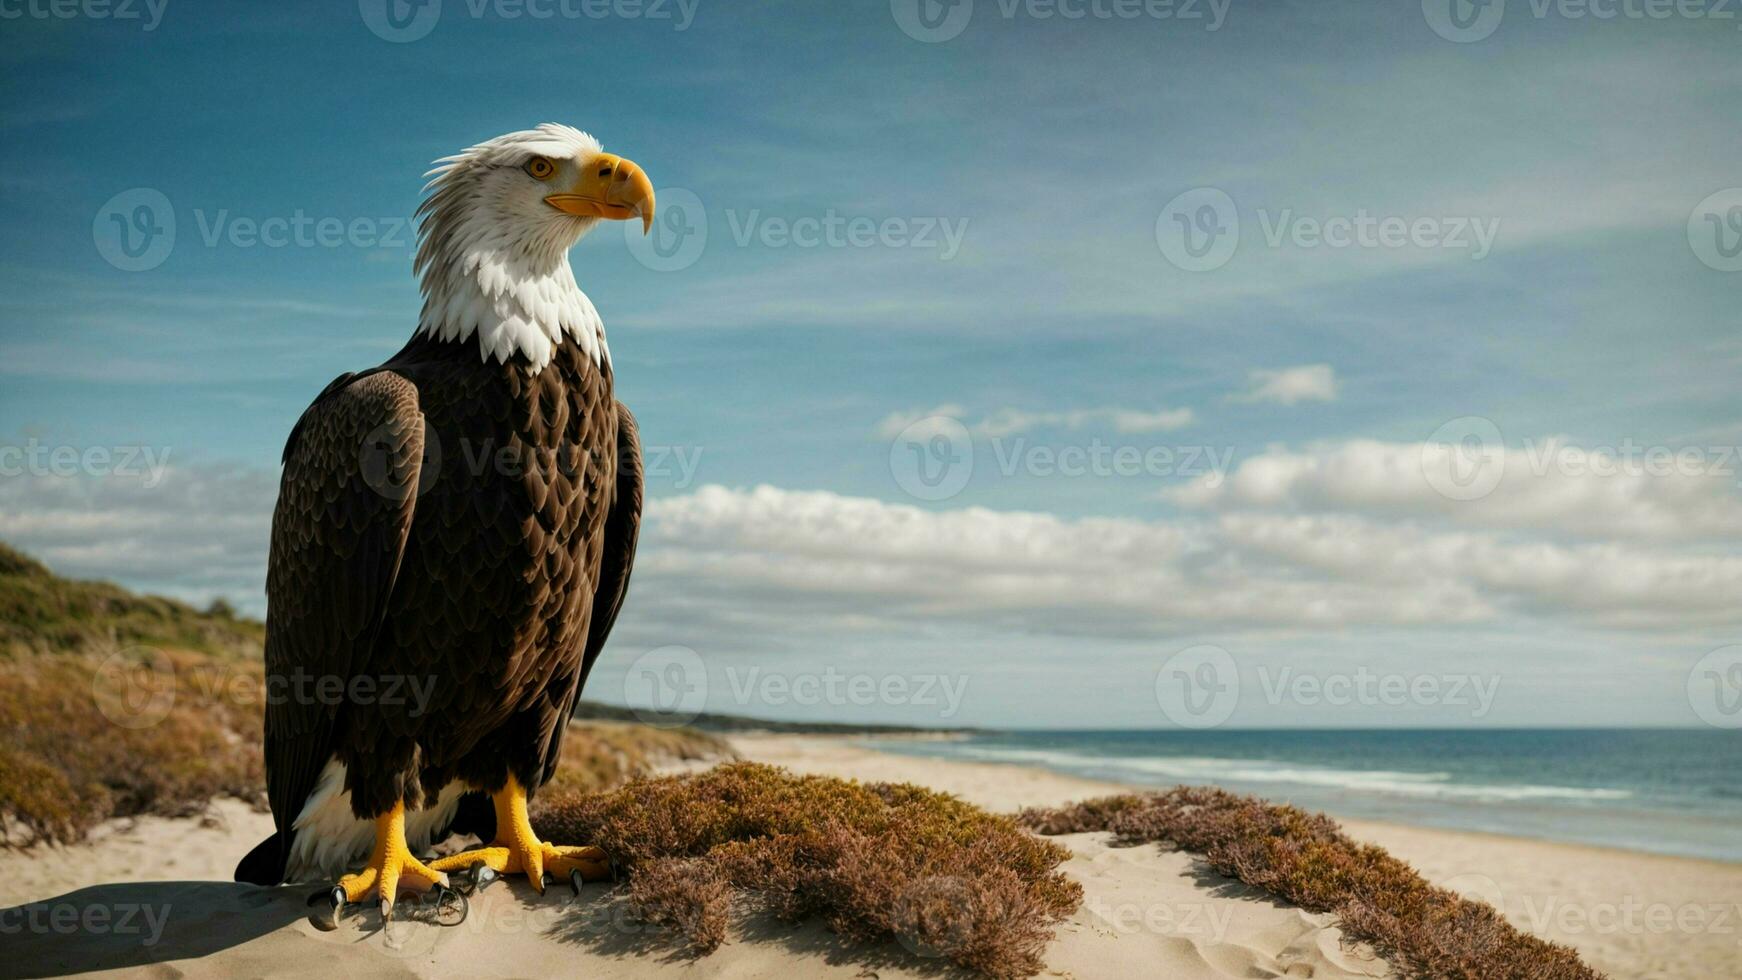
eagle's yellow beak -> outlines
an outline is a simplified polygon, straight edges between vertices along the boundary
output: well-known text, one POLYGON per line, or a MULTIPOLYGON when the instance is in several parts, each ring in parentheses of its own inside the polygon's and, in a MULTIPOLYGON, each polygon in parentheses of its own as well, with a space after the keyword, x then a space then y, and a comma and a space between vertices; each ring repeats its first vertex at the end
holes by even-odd
POLYGON ((642 219, 645 233, 650 229, 655 209, 655 193, 650 180, 641 168, 633 162, 614 154, 602 153, 580 162, 580 177, 571 191, 549 195, 543 199, 551 206, 571 215, 623 220, 638 216, 642 219))

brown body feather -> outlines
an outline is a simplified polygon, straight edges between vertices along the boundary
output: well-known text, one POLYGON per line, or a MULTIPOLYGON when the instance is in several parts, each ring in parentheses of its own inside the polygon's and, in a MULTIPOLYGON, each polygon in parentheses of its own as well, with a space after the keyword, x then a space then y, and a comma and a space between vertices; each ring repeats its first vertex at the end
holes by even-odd
POLYGON ((401 798, 414 808, 452 781, 487 791, 501 787, 511 771, 524 786, 537 788, 553 772, 566 721, 621 606, 632 566, 642 499, 640 451, 633 417, 614 399, 612 374, 573 344, 560 344, 550 364, 535 373, 520 359, 481 361, 476 344, 418 338, 374 371, 339 378, 312 404, 291 434, 273 527, 268 580, 267 675, 266 762, 280 855, 288 853, 293 823, 330 758, 344 762, 353 813, 361 819, 380 814, 401 798))

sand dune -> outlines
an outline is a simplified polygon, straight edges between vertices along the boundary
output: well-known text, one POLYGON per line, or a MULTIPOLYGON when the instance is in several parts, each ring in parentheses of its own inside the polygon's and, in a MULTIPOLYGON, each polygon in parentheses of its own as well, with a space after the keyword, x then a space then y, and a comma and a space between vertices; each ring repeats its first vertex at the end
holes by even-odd
MULTIPOLYGON (((405 977, 578 975, 592 977, 916 977, 946 975, 935 960, 895 943, 873 950, 845 948, 818 924, 797 929, 759 918, 741 920, 729 945, 700 961, 675 954, 662 936, 633 921, 609 885, 589 885, 578 899, 559 887, 540 899, 521 883, 497 883, 474 900, 466 923, 444 929, 409 916, 384 935, 372 913, 353 915, 334 933, 318 933, 304 920, 307 888, 259 889, 227 882, 234 859, 265 832, 270 820, 235 803, 220 803, 205 821, 150 819, 107 828, 86 846, 0 857, 0 903, 5 911, 0 976, 60 976, 93 973, 203 977, 248 975, 405 977)), ((1053 976, 1083 978, 1159 975, 1179 978, 1386 976, 1385 963, 1343 945, 1330 916, 1312 915, 1203 870, 1191 856, 1152 847, 1110 848, 1101 834, 1059 837, 1076 855, 1064 868, 1085 886, 1084 907, 1061 928, 1046 957, 1053 976)), ((1528 929, 1551 897, 1566 907, 1592 908, 1633 895, 1645 903, 1742 902, 1742 866, 1380 825, 1350 824, 1356 835, 1380 842, 1433 877, 1447 876, 1479 893, 1492 887, 1513 922, 1528 929)), ((920 760, 867 751, 845 740, 789 736, 735 738, 740 753, 801 771, 926 783, 1000 811, 1097 795, 1119 787, 1013 767, 920 760)), ((1736 928, 1665 934, 1582 928, 1563 914, 1535 932, 1575 945, 1595 965, 1619 977, 1714 977, 1742 975, 1736 928)))

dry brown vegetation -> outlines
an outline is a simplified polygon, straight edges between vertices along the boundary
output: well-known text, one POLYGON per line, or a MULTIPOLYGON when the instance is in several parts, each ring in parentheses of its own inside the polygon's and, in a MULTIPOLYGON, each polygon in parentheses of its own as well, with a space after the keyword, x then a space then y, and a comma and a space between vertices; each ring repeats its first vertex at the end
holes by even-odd
POLYGON ((232 796, 261 803, 264 793, 259 709, 230 696, 228 687, 207 687, 203 679, 222 677, 211 657, 195 652, 136 649, 107 656, 78 653, 15 659, 6 665, 6 683, 0 687, 0 844, 15 846, 44 841, 65 844, 82 838, 92 825, 104 819, 145 814, 180 816, 198 813, 213 796, 232 796))
MULTIPOLYGON (((214 797, 233 797, 264 806, 262 625, 216 604, 204 613, 172 600, 132 594, 114 585, 64 580, 29 558, 0 543, 0 804, 0 846, 76 842, 104 819, 142 815, 181 816, 200 813, 214 797)), ((682 729, 661 730, 610 722, 572 724, 552 789, 602 790, 679 760, 731 758, 730 749, 720 738, 682 729)))
POLYGON ((111 584, 63 580, 29 558, 0 543, 0 665, 6 680, 0 687, 0 846, 78 840, 92 824, 108 817, 141 814, 181 815, 197 811, 218 794, 258 800, 262 783, 258 709, 240 704, 235 692, 258 674, 262 625, 232 616, 221 603, 203 613, 174 600, 134 595, 111 584))
MULTIPOLYGON (((5 664, 5 683, 0 685, 0 846, 75 842, 102 820, 142 815, 181 816, 199 814, 214 797, 233 797, 264 807, 262 738, 263 674, 258 661, 228 661, 194 651, 137 648, 104 656, 94 652, 13 658, 5 664)), ((662 730, 605 722, 575 722, 569 727, 558 772, 545 791, 601 791, 675 761, 733 758, 729 745, 715 736, 680 729, 662 730)))
POLYGON ((823 776, 795 776, 779 768, 736 762, 701 773, 641 780, 609 793, 542 796, 533 823, 547 839, 584 840, 602 847, 633 877, 628 900, 641 917, 676 929, 701 953, 722 943, 734 893, 790 922, 819 917, 848 942, 871 943, 894 939, 921 956, 936 957, 997 977, 1031 976, 1042 968, 1041 954, 1057 923, 1080 905, 1082 888, 1058 870, 1070 851, 1022 830, 1012 819, 988 813, 951 796, 908 784, 863 784, 823 776))
POLYGON ((1165 842, 1202 855, 1213 870, 1270 892, 1310 911, 1336 913, 1347 936, 1369 943, 1405 975, 1458 980, 1595 980, 1601 975, 1582 963, 1571 949, 1518 932, 1492 907, 1430 884, 1406 864, 1377 847, 1352 840, 1330 818, 1212 788, 1180 787, 1163 793, 1114 796, 1054 809, 1024 811, 1017 819, 1044 835, 1110 830, 1125 844, 1165 842))
POLYGON ((635 777, 647 775, 662 767, 691 762, 712 762, 737 758, 735 752, 722 737, 686 728, 657 728, 632 723, 608 721, 572 721, 569 726, 557 772, 540 791, 541 795, 552 796, 570 792, 594 792, 614 788, 635 777))

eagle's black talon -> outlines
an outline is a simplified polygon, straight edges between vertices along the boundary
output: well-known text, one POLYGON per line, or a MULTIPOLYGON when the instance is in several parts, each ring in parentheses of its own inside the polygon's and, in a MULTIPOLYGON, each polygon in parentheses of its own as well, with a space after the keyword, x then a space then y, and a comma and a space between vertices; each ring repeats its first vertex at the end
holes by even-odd
POLYGON ((456 889, 445 886, 437 885, 430 891, 435 903, 434 922, 444 927, 458 926, 464 922, 469 914, 469 902, 464 894, 456 889), (457 910, 457 918, 447 921, 452 914, 452 910, 457 910))
POLYGON ((308 905, 316 909, 307 916, 310 924, 320 931, 332 931, 336 929, 346 903, 345 891, 337 886, 329 891, 317 892, 309 896, 308 905))
POLYGON ((455 889, 463 895, 471 895, 480 891, 487 885, 497 879, 497 873, 487 865, 477 864, 456 876, 457 884, 455 889))
POLYGON ((577 898, 582 892, 583 879, 578 869, 571 869, 569 880, 573 893, 577 898))

